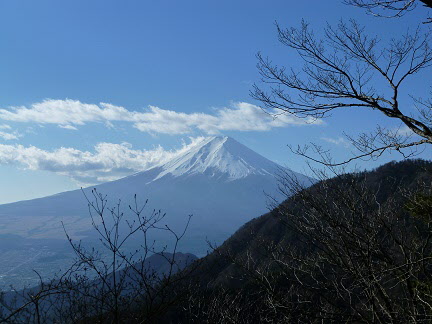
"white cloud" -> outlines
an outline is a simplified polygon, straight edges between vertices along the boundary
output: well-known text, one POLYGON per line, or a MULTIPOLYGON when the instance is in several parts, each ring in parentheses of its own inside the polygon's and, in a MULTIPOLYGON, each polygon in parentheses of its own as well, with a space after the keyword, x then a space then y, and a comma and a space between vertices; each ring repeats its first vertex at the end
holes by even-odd
POLYGON ((208 134, 216 134, 222 131, 234 130, 239 131, 267 131, 273 128, 295 125, 322 124, 321 120, 295 118, 291 115, 281 114, 276 115, 277 111, 272 111, 270 115, 257 106, 245 102, 235 103, 230 107, 215 109, 214 114, 200 113, 183 113, 152 106, 143 111, 131 111, 125 108, 106 103, 94 104, 86 104, 79 101, 69 100, 47 100, 34 104, 29 107, 14 107, 7 109, 0 109, 0 119, 17 122, 48 124, 54 124, 67 129, 74 129, 78 126, 93 122, 105 123, 108 127, 112 127, 114 122, 128 122, 141 131, 152 133, 177 134, 185 134, 192 133, 196 130, 200 130, 208 134))
POLYGON ((72 130, 78 130, 75 126, 69 125, 59 125, 60 128, 72 130))
POLYGON ((410 136, 414 135, 414 133, 408 126, 404 125, 400 125, 399 127, 392 129, 396 136, 401 136, 403 137, 410 136))
POLYGON ((20 135, 16 133, 9 133, 1 131, 0 132, 0 138, 4 139, 5 140, 14 140, 18 139, 20 135))
POLYGON ((4 140, 17 140, 19 137, 23 136, 21 134, 16 131, 12 131, 12 127, 6 124, 0 124, 0 138, 4 140))
POLYGON ((343 145, 345 147, 349 147, 350 145, 350 144, 346 139, 342 137, 334 138, 322 137, 321 139, 329 143, 336 145, 343 145))
POLYGON ((31 170, 41 170, 53 172, 71 177, 83 185, 88 185, 117 179, 133 173, 145 170, 164 162, 176 155, 181 153, 200 142, 203 138, 192 138, 190 144, 183 144, 183 147, 174 151, 165 150, 160 146, 150 150, 134 150, 129 143, 113 144, 115 143, 100 143, 95 146, 94 152, 82 151, 72 148, 61 148, 51 151, 47 151, 33 146, 13 145, 0 144, 0 164, 15 165, 31 170))

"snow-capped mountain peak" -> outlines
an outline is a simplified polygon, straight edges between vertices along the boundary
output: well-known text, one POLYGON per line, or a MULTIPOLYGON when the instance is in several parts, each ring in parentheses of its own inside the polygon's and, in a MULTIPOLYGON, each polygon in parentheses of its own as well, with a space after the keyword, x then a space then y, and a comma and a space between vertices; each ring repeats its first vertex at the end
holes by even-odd
MULTIPOLYGON (((265 158, 229 137, 197 138, 177 152, 170 160, 131 176, 105 183, 96 186, 97 192, 105 196, 109 207, 121 206, 125 213, 125 217, 136 217, 128 210, 128 205, 134 205, 136 196, 139 206, 143 201, 147 201, 143 216, 152 215, 152 211, 162 210, 164 215, 161 226, 166 225, 175 232, 182 233, 188 220, 188 214, 193 216, 181 249, 200 255, 205 255, 208 249, 207 241, 221 243, 244 223, 268 211, 268 196, 272 197, 271 203, 286 199, 279 191, 277 175, 280 171, 290 173, 307 186, 312 184, 314 180, 285 168, 265 158)), ((68 233, 78 239, 93 240, 92 221, 88 209, 88 203, 81 190, 74 190, 47 197, 0 206, 0 235, 3 234, 32 239, 48 239, 47 243, 50 253, 57 253, 61 244, 53 240, 64 239, 63 225, 67 228, 68 233)), ((173 241, 169 230, 153 237, 160 245, 161 249, 173 241)), ((93 186, 83 189, 86 196, 92 198, 93 186)), ((45 271, 52 267, 52 263, 45 263, 45 271)), ((17 249, 22 249, 22 243, 17 243, 17 249)))
POLYGON ((206 174, 207 176, 224 178, 228 181, 244 178, 252 174, 260 175, 273 174, 279 167, 277 164, 263 157, 231 138, 225 136, 223 137, 208 137, 200 140, 186 151, 181 153, 168 162, 157 167, 161 169, 160 173, 155 177, 153 181, 161 178, 169 174, 175 177, 196 174, 206 174))

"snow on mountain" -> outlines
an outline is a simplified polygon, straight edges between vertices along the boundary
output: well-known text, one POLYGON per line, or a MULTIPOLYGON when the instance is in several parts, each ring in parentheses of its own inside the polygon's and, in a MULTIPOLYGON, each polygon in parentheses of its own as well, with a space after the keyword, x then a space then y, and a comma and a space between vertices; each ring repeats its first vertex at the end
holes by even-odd
MULTIPOLYGON (((195 218, 194 227, 205 228, 210 224, 227 232, 231 233, 244 222, 267 211, 265 193, 276 196, 277 184, 275 174, 282 171, 292 173, 302 181, 310 183, 310 178, 283 168, 229 137, 210 137, 199 140, 187 150, 182 152, 166 163, 121 179, 95 186, 98 192, 105 194, 114 202, 121 198, 126 204, 136 193, 141 200, 149 199, 151 208, 166 210, 171 222, 178 223, 182 215, 194 214, 195 218), (230 221, 225 224, 225 219, 230 221)), ((0 205, 0 234, 17 234, 27 237, 42 238, 63 237, 64 233, 59 226, 59 220, 72 224, 76 232, 85 231, 89 226, 87 203, 81 190, 74 190, 42 198, 0 205), (24 224, 19 221, 25 218, 24 224)), ((93 187, 83 189, 88 195, 93 187)))
MULTIPOLYGON (((194 214, 194 227, 205 228, 210 224, 215 228, 221 228, 225 232, 231 233, 244 222, 267 211, 266 194, 277 195, 277 180, 274 175, 282 171, 292 173, 302 181, 310 183, 310 178, 284 168, 269 160, 229 137, 207 137, 196 142, 187 150, 182 152, 166 163, 121 179, 95 186, 98 192, 105 194, 114 202, 121 198, 126 204, 136 193, 143 201, 148 197, 150 208, 165 210, 174 224, 185 215, 194 214), (223 223, 228 219, 230 223, 223 223)), ((39 238, 63 237, 64 233, 59 226, 60 219, 69 224, 78 232, 84 231, 90 226, 86 200, 80 189, 42 198, 0 205, 0 234, 16 234, 28 237, 39 238), (25 218, 27 222, 23 224, 19 221, 25 218)), ((83 189, 88 195, 93 187, 83 189)))
MULTIPOLYGON (((193 215, 191 223, 181 247, 182 251, 202 255, 208 250, 206 239, 219 244, 246 222, 268 211, 267 198, 266 194, 279 198, 275 174, 283 171, 293 174, 307 185, 313 180, 305 176, 284 168, 253 151, 229 137, 212 137, 199 140, 167 162, 127 177, 96 186, 97 191, 107 195, 108 202, 113 206, 121 199, 124 212, 128 212, 128 206, 136 193, 140 203, 148 199, 147 212, 160 209, 168 215, 162 221, 171 228, 178 231, 182 230, 189 215, 193 215)), ((81 190, 75 190, 42 198, 0 205, 0 244, 2 236, 12 234, 27 239, 49 240, 58 239, 63 240, 65 236, 61 223, 63 221, 69 234, 77 238, 91 239, 95 234, 91 230, 91 222, 88 211, 87 202, 81 190)), ((154 238, 162 244, 169 244, 163 235, 154 238)), ((83 190, 91 198, 91 187, 83 190)))
POLYGON ((229 137, 210 137, 203 139, 188 151, 173 159, 167 163, 161 166, 163 170, 153 181, 154 181, 168 174, 170 174, 176 177, 187 175, 200 174, 206 174, 211 177, 225 176, 230 181, 241 179, 253 174, 266 175, 272 175, 275 170, 276 164, 266 159, 229 137))

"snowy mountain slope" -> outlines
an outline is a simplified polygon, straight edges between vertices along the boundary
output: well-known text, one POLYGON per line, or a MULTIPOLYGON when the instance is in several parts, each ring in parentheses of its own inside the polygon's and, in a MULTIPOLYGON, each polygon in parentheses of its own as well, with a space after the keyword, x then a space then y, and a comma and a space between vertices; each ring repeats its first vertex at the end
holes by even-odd
MULTIPOLYGON (((274 174, 283 169, 279 165, 265 158, 229 137, 212 137, 203 139, 194 146, 166 163, 121 179, 95 186, 99 193, 107 194, 113 204, 122 199, 127 204, 136 193, 141 202, 149 198, 149 209, 161 209, 167 213, 167 221, 177 224, 184 222, 185 217, 190 214, 194 215, 192 226, 198 228, 218 228, 225 232, 231 233, 246 221, 267 211, 265 193, 276 194, 277 183, 274 174)), ((60 227, 61 220, 70 225, 73 232, 83 232, 90 226, 86 201, 80 189, 47 197, 9 204, 0 205, 0 234, 17 234, 26 237, 62 238, 64 234, 60 227), (27 219, 24 223, 18 220, 27 219)), ((299 179, 309 182, 308 178, 300 174, 295 174, 299 179)), ((91 187, 83 190, 90 196, 91 187)))
MULTIPOLYGON (((189 215, 193 215, 189 229, 181 247, 182 251, 203 255, 208 249, 206 239, 219 244, 246 222, 268 211, 266 194, 277 196, 277 181, 274 174, 281 171, 282 167, 258 154, 229 137, 204 138, 188 150, 182 152, 166 163, 121 179, 96 186, 97 191, 106 195, 111 207, 121 199, 124 213, 128 212, 128 206, 136 193, 139 203, 148 199, 147 212, 160 209, 167 215, 163 223, 178 231, 182 230, 189 215)), ((3 235, 14 234, 27 239, 64 239, 65 235, 61 223, 63 221, 69 234, 76 238, 93 239, 94 233, 91 229, 91 224, 86 200, 81 190, 75 190, 47 197, 9 204, 0 205, 0 244, 3 235)), ((311 179, 303 175, 294 173, 299 179, 307 184, 311 184, 311 179)), ((165 237, 160 235, 154 238, 162 245, 169 244, 165 237)), ((85 188, 84 192, 91 198, 91 188, 85 188)))
POLYGON ((205 174, 211 177, 223 177, 229 181, 237 180, 252 175, 272 175, 279 166, 269 160, 266 159, 229 137, 210 137, 203 140, 187 152, 173 159, 161 167, 164 170, 152 181, 154 181, 168 174, 170 174, 176 177, 197 174, 205 174))

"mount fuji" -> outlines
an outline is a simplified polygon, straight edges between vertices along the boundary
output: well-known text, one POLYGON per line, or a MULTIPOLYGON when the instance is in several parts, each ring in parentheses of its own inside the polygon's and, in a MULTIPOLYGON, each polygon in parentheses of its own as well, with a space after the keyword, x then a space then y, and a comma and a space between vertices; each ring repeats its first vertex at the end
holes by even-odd
MULTIPOLYGON (((84 193, 91 197, 91 189, 96 188, 97 192, 107 195, 108 202, 114 205, 121 199, 124 212, 128 213, 128 206, 136 193, 139 203, 148 199, 146 210, 150 212, 154 209, 162 210, 166 215, 162 222, 177 232, 184 227, 189 215, 193 215, 184 241, 181 247, 183 251, 203 255, 208 248, 206 240, 220 244, 246 222, 268 211, 266 194, 278 197, 277 173, 288 172, 307 185, 313 183, 312 179, 282 167, 258 154, 230 137, 209 137, 198 141, 186 151, 183 151, 167 162, 124 178, 83 189, 84 193)), ((64 241, 65 236, 61 223, 62 221, 71 236, 81 239, 92 239, 92 234, 87 202, 81 190, 74 190, 42 198, 0 205, 0 242, 17 242, 21 237, 34 246, 34 242, 52 240, 64 241)), ((0 266, 0 278, 3 271, 0 266)), ((47 247, 51 243, 44 243, 47 247)), ((158 237, 162 242, 164 238, 158 237)))

